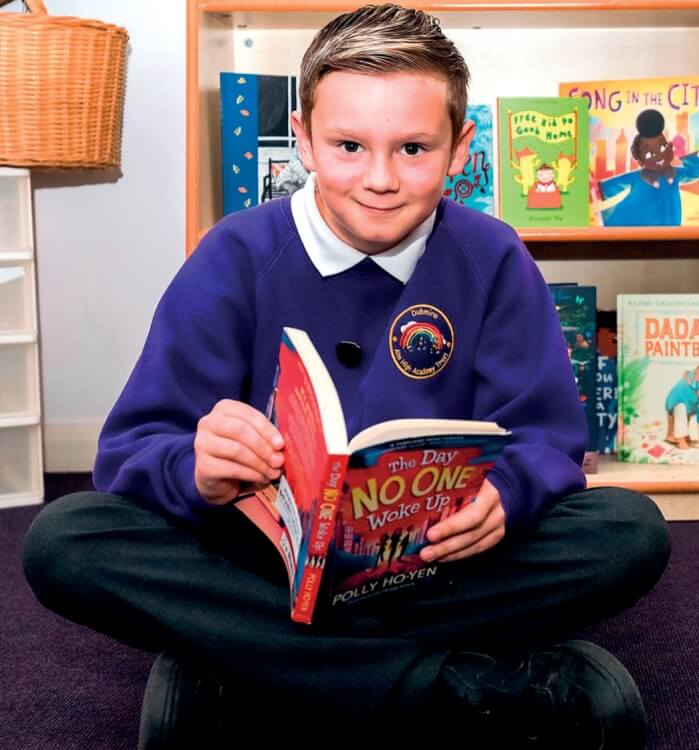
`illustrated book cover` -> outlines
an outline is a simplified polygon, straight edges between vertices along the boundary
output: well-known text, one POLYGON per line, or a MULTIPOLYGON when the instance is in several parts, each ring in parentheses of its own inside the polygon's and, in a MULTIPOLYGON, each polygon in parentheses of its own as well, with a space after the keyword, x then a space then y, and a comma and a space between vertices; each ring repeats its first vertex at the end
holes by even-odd
POLYGON ((636 463, 699 464, 699 436, 697 432, 697 409, 699 402, 699 294, 641 294, 637 295, 619 295, 617 303, 618 329, 618 456, 620 460, 636 463))
POLYGON ((222 72, 220 76, 223 215, 235 212, 280 196, 290 195, 304 185, 307 175, 296 150, 296 141, 290 123, 291 112, 297 108, 297 79, 293 76, 263 75, 231 72, 222 72))
POLYGON ((482 483, 508 439, 509 433, 494 423, 443 419, 402 419, 379 423, 367 428, 348 441, 340 399, 327 369, 306 332, 284 327, 279 356, 279 365, 269 413, 285 440, 284 472, 276 487, 269 486, 238 501, 236 506, 270 538, 284 559, 289 576, 292 620, 310 625, 319 607, 329 611, 415 586, 431 585, 440 578, 440 563, 423 563, 419 556, 429 528, 474 501, 482 483))
POLYGON ((609 80, 563 83, 558 88, 562 96, 583 97, 589 106, 590 183, 591 188, 590 223, 599 226, 695 226, 699 224, 699 76, 626 80, 609 80))
POLYGON ((597 309, 597 372, 596 383, 597 450, 599 454, 616 454, 618 410, 617 405, 617 321, 616 310, 601 310, 597 309))
POLYGON ((465 118, 474 122, 476 130, 471 145, 467 161, 461 173, 455 176, 448 176, 445 181, 443 195, 461 204, 490 215, 494 214, 493 128, 492 108, 486 104, 468 104, 465 118))
POLYGON ((517 228, 555 228, 587 225, 589 192, 587 100, 562 97, 503 97, 498 100, 500 218, 517 228))
POLYGON ((587 470, 594 467, 594 459, 591 454, 597 453, 596 381, 597 377, 596 328, 596 287, 572 284, 548 284, 550 289, 562 328, 581 403, 587 420, 588 436, 586 451, 587 470))

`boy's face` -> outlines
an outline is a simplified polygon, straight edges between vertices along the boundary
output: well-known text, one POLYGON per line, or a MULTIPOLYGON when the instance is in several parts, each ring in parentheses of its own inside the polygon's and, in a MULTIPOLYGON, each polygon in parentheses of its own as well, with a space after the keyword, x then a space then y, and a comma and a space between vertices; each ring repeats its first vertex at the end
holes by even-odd
POLYGON ((426 75, 400 72, 384 76, 335 71, 328 74, 318 83, 311 119, 312 136, 306 132, 299 112, 293 113, 292 120, 305 168, 315 172, 318 189, 316 198, 321 215, 335 234, 351 246, 368 254, 378 253, 396 245, 431 214, 441 198, 445 176, 458 174, 463 168, 474 129, 473 122, 465 124, 460 137, 452 149, 452 128, 447 106, 447 81, 426 75))

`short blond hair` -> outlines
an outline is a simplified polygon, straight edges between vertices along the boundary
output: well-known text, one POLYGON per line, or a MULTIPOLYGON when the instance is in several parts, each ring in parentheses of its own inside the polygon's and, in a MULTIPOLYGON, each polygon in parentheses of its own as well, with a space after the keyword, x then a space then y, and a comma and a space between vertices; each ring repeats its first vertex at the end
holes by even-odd
POLYGON ((445 79, 447 84, 447 105, 453 133, 453 145, 458 140, 464 123, 469 79, 468 67, 455 45, 442 31, 438 19, 419 10, 406 8, 395 4, 365 5, 354 11, 337 16, 318 32, 303 56, 300 73, 299 92, 303 122, 308 132, 311 133, 311 118, 317 86, 325 75, 334 71, 345 71, 371 75, 382 75, 397 72, 417 72, 445 79))

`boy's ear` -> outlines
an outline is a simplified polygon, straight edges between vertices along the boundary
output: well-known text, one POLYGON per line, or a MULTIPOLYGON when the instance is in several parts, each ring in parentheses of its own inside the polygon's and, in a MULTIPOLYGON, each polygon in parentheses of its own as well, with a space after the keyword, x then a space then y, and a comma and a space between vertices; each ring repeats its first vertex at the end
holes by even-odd
POLYGON ((447 173, 448 176, 454 176, 461 173, 468 157, 470 145, 476 132, 476 125, 474 121, 470 120, 466 120, 462 128, 460 135, 455 144, 452 150, 452 156, 447 173))
POLYGON ((296 137, 298 149, 304 168, 309 172, 315 171, 315 167, 312 147, 310 135, 305 128, 300 111, 293 111, 291 114, 291 121, 292 129, 296 137))

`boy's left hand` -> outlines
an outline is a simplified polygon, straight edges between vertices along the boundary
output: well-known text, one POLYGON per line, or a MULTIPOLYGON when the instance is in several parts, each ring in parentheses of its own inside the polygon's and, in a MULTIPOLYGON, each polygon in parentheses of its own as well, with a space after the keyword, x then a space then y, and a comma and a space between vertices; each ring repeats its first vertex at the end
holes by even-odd
POLYGON ((486 478, 474 502, 463 508, 453 515, 437 524, 428 531, 427 536, 430 544, 421 550, 420 555, 424 562, 452 562, 483 552, 500 542, 505 534, 505 513, 498 491, 486 478))

